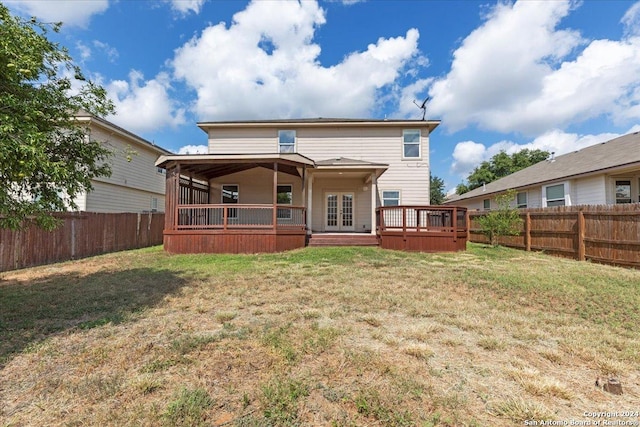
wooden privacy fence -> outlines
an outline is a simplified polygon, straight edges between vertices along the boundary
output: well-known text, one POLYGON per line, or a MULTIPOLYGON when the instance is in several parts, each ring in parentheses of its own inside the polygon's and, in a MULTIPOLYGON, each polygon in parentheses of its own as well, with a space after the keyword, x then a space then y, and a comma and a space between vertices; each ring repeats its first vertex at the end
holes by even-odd
MULTIPOLYGON (((502 245, 531 251, 535 250, 580 260, 590 260, 603 263, 640 268, 640 204, 622 204, 618 205, 574 206, 520 210, 522 225, 519 236, 501 236, 498 242, 502 245)), ((482 232, 476 219, 487 212, 469 212, 469 242, 489 243, 488 238, 482 232)))
POLYGON ((0 228, 0 271, 6 271, 85 257, 105 253, 163 244, 164 213, 87 213, 83 212, 55 214, 63 223, 51 233, 31 225, 18 232, 0 228))

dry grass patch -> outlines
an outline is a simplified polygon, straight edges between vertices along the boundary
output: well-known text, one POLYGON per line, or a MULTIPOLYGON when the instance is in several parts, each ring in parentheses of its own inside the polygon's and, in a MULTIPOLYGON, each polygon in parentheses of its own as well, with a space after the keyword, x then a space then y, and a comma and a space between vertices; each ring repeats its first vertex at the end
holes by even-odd
POLYGON ((640 272, 576 262, 505 249, 471 245, 465 254, 415 254, 364 248, 313 248, 272 255, 206 255, 170 256, 155 248, 0 274, 0 425, 133 425, 140 426, 191 425, 260 426, 266 425, 409 426, 515 425, 526 419, 576 419, 585 411, 633 408, 640 398, 639 353, 640 272), (596 376, 616 375, 623 384, 624 394, 616 397, 594 387, 596 376), (608 305, 615 297, 616 311, 608 305))

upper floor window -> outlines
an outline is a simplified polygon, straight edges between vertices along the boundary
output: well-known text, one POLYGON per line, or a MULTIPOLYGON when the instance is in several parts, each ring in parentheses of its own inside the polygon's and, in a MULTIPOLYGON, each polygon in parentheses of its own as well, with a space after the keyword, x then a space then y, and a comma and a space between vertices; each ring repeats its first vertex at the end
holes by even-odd
POLYGON ((403 158, 421 158, 421 133, 419 129, 417 130, 403 130, 403 158))
POLYGON ((616 204, 626 204, 632 202, 631 197, 631 180, 615 180, 615 192, 616 204))
POLYGON ((490 210, 491 208, 491 206, 490 199, 483 199, 483 209, 486 210, 490 210))
POLYGON ((563 183, 561 184, 552 185, 544 187, 544 194, 546 201, 546 207, 561 206, 567 205, 566 201, 565 190, 565 184, 563 183))
POLYGON ((279 130, 278 133, 278 153, 296 153, 296 148, 295 146, 296 142, 296 130, 279 130))
POLYGON ((527 208, 527 192, 520 192, 516 194, 516 207, 519 208, 527 208))
POLYGON ((383 191, 382 194, 382 205, 385 206, 399 206, 400 202, 400 191, 394 190, 392 191, 383 191))

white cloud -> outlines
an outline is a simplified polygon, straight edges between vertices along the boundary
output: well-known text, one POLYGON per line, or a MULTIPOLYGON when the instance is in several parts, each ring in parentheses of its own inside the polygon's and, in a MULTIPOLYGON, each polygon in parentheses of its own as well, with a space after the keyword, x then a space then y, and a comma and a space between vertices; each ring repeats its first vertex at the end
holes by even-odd
POLYGON ((183 146, 179 149, 177 154, 183 155, 186 154, 208 154, 208 146, 204 145, 185 145, 187 146, 183 146))
MULTIPOLYGON (((538 149, 553 152, 556 156, 579 150, 592 145, 610 140, 622 135, 617 133, 608 133, 581 135, 573 133, 567 133, 557 129, 542 134, 528 143, 520 144, 510 141, 501 141, 487 146, 481 143, 470 141, 464 141, 457 144, 454 149, 453 156, 454 161, 450 171, 466 179, 470 172, 482 162, 486 161, 503 150, 509 155, 525 149, 533 150, 538 149)), ((634 125, 627 133, 631 133, 640 130, 640 125, 634 125)))
POLYGON ((115 123, 134 132, 143 132, 160 129, 166 126, 176 126, 185 123, 185 113, 183 109, 177 108, 169 95, 170 87, 169 76, 165 73, 160 73, 153 80, 144 81, 144 76, 139 72, 134 70, 130 72, 129 81, 119 80, 113 81, 105 85, 109 97, 113 100, 116 107, 116 115, 109 118, 115 123))
POLYGON ((621 20, 621 22, 624 26, 625 30, 625 35, 628 37, 636 36, 640 36, 640 1, 629 8, 621 20))
POLYGON ((109 45, 108 43, 102 42, 98 40, 93 40, 93 46, 99 50, 107 57, 110 62, 113 62, 118 59, 119 53, 117 49, 109 45))
POLYGON ((86 27, 90 19, 95 14, 103 13, 109 6, 109 0, 76 1, 66 0, 23 0, 15 1, 11 0, 4 3, 23 12, 46 22, 63 22, 65 25, 74 26, 86 27))
POLYGON ((76 44, 76 47, 80 53, 80 60, 85 61, 91 58, 92 54, 92 52, 91 48, 79 40, 76 44))
MULTIPOLYGON (((504 132, 518 132, 534 135, 604 115, 610 116, 615 122, 623 123, 640 118, 640 37, 627 37, 618 41, 604 40, 584 41, 577 32, 557 28, 561 20, 570 13, 573 3, 568 1, 538 2, 520 1, 514 4, 498 4, 488 16, 486 22, 469 35, 455 52, 452 67, 447 76, 434 82, 429 93, 433 98, 428 112, 432 115, 441 115, 445 126, 454 131, 473 124, 481 128, 504 132)), ((637 2, 629 9, 622 22, 631 29, 638 18, 640 7, 637 2)))
POLYGON ((201 10, 202 7, 206 0, 167 0, 171 5, 172 9, 184 15, 185 15, 191 12, 198 14, 201 10))
POLYGON ((388 39, 382 38, 368 46, 366 50, 349 54, 338 64, 326 67, 319 63, 320 46, 312 42, 316 28, 325 23, 324 12, 315 1, 279 2, 253 1, 245 10, 234 15, 232 24, 227 27, 225 23, 209 26, 202 33, 177 50, 173 63, 175 77, 183 80, 198 93, 194 108, 202 120, 303 117, 370 116, 379 100, 380 91, 394 83, 413 60, 420 59, 417 44, 419 33, 414 29, 407 31, 406 35, 388 39))

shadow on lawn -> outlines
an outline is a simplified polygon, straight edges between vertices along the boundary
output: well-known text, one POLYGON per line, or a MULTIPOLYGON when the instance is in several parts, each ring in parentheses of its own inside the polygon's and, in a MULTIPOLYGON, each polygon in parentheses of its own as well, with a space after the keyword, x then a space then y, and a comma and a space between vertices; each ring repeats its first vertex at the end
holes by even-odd
POLYGON ((176 275, 176 271, 145 268, 138 268, 129 270, 113 272, 100 272, 82 276, 76 273, 53 275, 37 280, 0 282, 0 368, 10 360, 13 355, 54 335, 67 331, 93 328, 110 323, 117 324, 131 320, 136 314, 161 302, 166 295, 174 293, 186 283, 185 279, 176 275))

